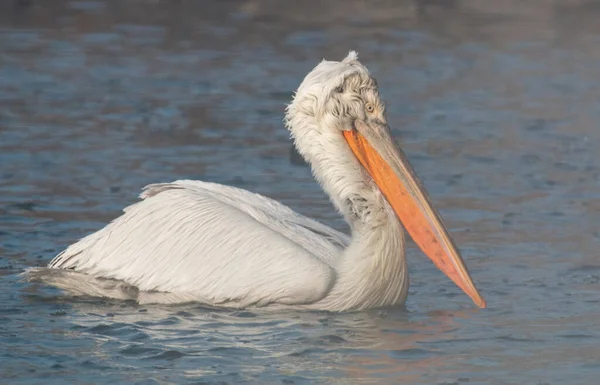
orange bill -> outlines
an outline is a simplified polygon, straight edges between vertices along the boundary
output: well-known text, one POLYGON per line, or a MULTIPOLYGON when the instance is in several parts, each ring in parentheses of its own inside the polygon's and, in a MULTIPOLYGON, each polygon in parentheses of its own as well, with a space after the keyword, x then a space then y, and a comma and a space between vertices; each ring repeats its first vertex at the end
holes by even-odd
POLYGON ((445 274, 471 298, 478 307, 485 308, 486 302, 476 288, 461 256, 454 244, 438 213, 429 201, 427 194, 417 177, 403 152, 390 140, 378 138, 372 140, 373 144, 356 130, 344 131, 344 136, 354 154, 382 192, 404 226, 415 242, 440 270, 445 274))

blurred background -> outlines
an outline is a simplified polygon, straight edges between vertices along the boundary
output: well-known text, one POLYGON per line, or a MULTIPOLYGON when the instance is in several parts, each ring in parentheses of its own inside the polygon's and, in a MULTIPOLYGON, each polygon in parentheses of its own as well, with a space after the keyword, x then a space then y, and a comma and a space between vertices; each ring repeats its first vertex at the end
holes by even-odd
POLYGON ((593 384, 600 374, 600 249, 600 171, 600 1, 586 0, 477 1, 473 0, 319 1, 0 0, 0 382, 5 383, 376 383, 451 384, 593 384), (411 290, 406 307, 349 314, 234 312, 208 310, 194 305, 166 308, 67 297, 52 289, 24 284, 17 275, 27 267, 43 265, 70 243, 102 226, 132 202, 145 184, 187 178, 230 184, 267 195, 340 230, 347 228, 294 151, 282 121, 284 110, 302 79, 321 59, 340 60, 352 49, 378 80, 387 107, 390 126, 438 206, 490 308, 480 311, 413 246, 409 251, 411 290))

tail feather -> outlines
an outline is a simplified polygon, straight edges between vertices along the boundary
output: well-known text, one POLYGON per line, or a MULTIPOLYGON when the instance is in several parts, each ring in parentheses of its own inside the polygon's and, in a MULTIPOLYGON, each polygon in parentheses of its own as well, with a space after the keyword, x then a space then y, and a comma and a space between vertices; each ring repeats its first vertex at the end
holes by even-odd
POLYGON ((29 282, 42 283, 52 285, 73 295, 78 296, 86 296, 105 297, 123 300, 138 300, 139 292, 138 288, 121 281, 111 279, 99 278, 86 274, 71 270, 48 268, 41 267, 28 269, 24 272, 25 280, 29 282))
MULTIPOLYGON (((214 302, 196 293, 183 292, 175 293, 152 291, 143 291, 134 286, 119 280, 98 277, 72 270, 64 269, 41 267, 27 269, 22 275, 27 282, 45 284, 54 286, 74 296, 102 297, 120 300, 133 300, 141 304, 177 304, 195 302, 210 304, 214 302)), ((237 308, 243 306, 238 303, 233 303, 228 307, 237 308)))

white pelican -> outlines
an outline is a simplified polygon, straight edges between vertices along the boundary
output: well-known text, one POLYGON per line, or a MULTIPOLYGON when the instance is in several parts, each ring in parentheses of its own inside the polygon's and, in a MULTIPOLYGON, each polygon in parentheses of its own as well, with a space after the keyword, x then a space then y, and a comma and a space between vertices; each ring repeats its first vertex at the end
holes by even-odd
POLYGON ((303 80, 286 112, 286 124, 299 152, 311 166, 314 175, 351 228, 351 237, 306 217, 271 199, 242 189, 207 182, 183 180, 146 186, 141 195, 142 200, 124 209, 124 213, 102 229, 81 239, 56 256, 46 268, 29 269, 26 274, 30 280, 49 283, 74 294, 137 300, 141 303, 178 303, 194 301, 213 306, 240 308, 271 305, 334 311, 357 310, 405 303, 408 289, 408 277, 402 224, 425 254, 481 308, 487 305, 478 292, 456 247, 404 154, 398 147, 391 136, 376 81, 359 61, 354 51, 340 62, 322 60, 303 80))

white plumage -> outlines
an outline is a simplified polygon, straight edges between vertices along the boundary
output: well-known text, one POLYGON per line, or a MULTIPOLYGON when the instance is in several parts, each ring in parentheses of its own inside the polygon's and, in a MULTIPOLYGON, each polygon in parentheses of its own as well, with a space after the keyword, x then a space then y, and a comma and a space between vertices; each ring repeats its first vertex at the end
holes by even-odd
MULTIPOLYGON (((385 119, 385 112, 374 80, 352 51, 342 62, 322 61, 304 80, 287 110, 286 121, 299 152, 311 166, 314 175, 351 227, 352 238, 318 222, 303 216, 276 201, 245 190, 207 182, 183 180, 147 186, 141 195, 142 200, 126 208, 123 214, 102 229, 80 240, 55 257, 46 268, 29 269, 26 274, 29 280, 49 283, 75 294, 137 300, 141 303, 177 303, 195 301, 214 306, 237 307, 274 305, 338 311, 374 307, 404 303, 407 294, 408 278, 404 253, 404 237, 395 198, 388 196, 390 178, 382 178, 368 162, 374 149, 390 166, 396 180, 408 185, 408 198, 419 202, 429 221, 440 221, 437 213, 420 200, 421 189, 404 157, 391 138, 385 119), (362 152, 351 146, 364 142, 371 146, 362 152)), ((445 229, 441 223, 432 226, 434 236, 441 231, 441 246, 449 247, 443 237, 445 229)))

